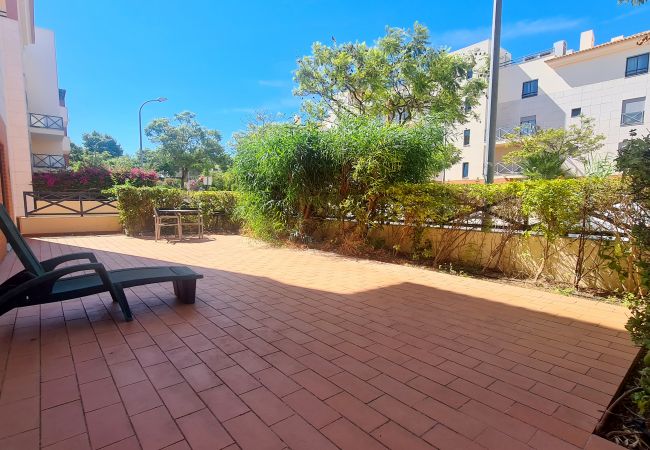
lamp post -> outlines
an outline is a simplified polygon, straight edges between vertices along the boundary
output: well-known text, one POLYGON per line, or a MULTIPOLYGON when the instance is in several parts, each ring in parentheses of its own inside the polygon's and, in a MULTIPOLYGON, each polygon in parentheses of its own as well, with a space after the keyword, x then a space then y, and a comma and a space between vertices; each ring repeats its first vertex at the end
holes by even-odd
POLYGON ((486 173, 486 183, 490 184, 494 182, 494 170, 496 139, 496 128, 498 92, 498 84, 500 61, 501 16, 502 12, 502 0, 494 0, 492 31, 491 39, 489 91, 487 122, 487 128, 488 134, 487 138, 486 173))
POLYGON ((142 109, 147 103, 156 102, 164 102, 168 99, 164 97, 159 97, 157 98, 148 100, 142 103, 139 109, 139 151, 138 158, 140 163, 142 163, 143 151, 142 126, 142 119, 141 117, 142 109))

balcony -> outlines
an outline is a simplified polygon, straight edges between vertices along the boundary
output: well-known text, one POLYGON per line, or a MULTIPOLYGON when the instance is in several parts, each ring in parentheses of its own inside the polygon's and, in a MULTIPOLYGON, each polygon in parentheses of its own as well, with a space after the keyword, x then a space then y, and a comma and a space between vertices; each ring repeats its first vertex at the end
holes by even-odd
POLYGON ((32 154, 32 167, 35 169, 39 169, 54 170, 65 169, 67 166, 65 155, 61 154, 56 155, 50 154, 32 154))
POLYGON ((519 58, 507 60, 500 63, 500 67, 505 67, 513 65, 516 65, 543 58, 553 55, 553 49, 548 49, 542 51, 524 56, 519 58))
POLYGON ((43 114, 33 113, 29 113, 29 126, 32 128, 47 129, 45 130, 65 131, 65 127, 63 117, 43 114))
POLYGON ((642 125, 644 122, 644 111, 637 111, 639 112, 623 113, 621 116, 621 125, 623 126, 642 125))
POLYGON ((510 136, 529 136, 534 134, 540 129, 535 124, 531 123, 525 123, 514 126, 497 128, 496 133, 497 142, 503 142, 507 140, 510 136))
POLYGON ((523 176, 523 168, 519 164, 513 163, 509 163, 497 162, 495 165, 495 175, 500 176, 523 176))

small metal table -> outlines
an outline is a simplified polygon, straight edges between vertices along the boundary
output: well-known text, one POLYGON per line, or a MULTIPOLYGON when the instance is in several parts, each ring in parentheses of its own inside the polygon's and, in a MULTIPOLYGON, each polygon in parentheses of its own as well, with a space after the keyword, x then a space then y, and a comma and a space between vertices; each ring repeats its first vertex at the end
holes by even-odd
POLYGON ((196 226, 197 228, 199 238, 203 238, 203 219, 199 209, 178 208, 176 209, 155 209, 154 217, 155 223, 155 240, 157 241, 160 237, 161 228, 166 227, 176 227, 179 240, 183 240, 183 226, 196 226), (188 217, 195 217, 195 222, 187 222, 183 221, 183 216, 188 217))

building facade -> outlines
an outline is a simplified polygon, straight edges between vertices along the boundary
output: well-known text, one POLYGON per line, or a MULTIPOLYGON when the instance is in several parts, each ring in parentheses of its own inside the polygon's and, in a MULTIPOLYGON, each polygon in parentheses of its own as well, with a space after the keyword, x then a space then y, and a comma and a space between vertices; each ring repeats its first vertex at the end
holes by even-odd
POLYGON ((15 218, 24 214, 23 192, 32 191, 32 173, 37 171, 65 168, 70 150, 70 141, 67 135, 68 114, 65 104, 65 91, 59 89, 58 82, 54 33, 34 26, 34 0, 0 0, 0 143, 3 149, 1 155, 3 202, 15 218))
MULTIPOLYGON (((595 131, 606 136, 601 157, 614 158, 621 142, 628 138, 631 130, 636 129, 642 133, 650 130, 645 112, 650 94, 650 76, 648 72, 650 48, 650 31, 626 37, 620 36, 597 46, 592 30, 581 33, 579 51, 567 50, 566 41, 556 42, 552 48, 518 59, 513 59, 509 53, 502 49, 498 96, 495 181, 521 177, 521 168, 514 164, 506 164, 502 157, 511 149, 506 146, 505 136, 517 129, 524 133, 532 133, 538 129, 567 127, 580 123, 580 116, 593 117, 595 131)), ((475 117, 461 126, 454 137, 455 144, 462 149, 462 160, 438 178, 454 182, 483 182, 485 176, 487 99, 483 98, 479 106, 474 109, 475 117)), ((487 58, 490 41, 484 41, 457 51, 477 55, 477 64, 483 64, 487 58)), ((580 175, 584 167, 577 161, 570 161, 570 170, 580 175)))

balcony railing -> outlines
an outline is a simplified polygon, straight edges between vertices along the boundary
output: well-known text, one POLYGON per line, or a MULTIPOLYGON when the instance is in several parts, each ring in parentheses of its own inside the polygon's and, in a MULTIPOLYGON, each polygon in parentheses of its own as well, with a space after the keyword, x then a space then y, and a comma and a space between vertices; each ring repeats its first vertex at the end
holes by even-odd
POLYGON ((639 112, 627 113, 623 113, 621 116, 621 125, 640 125, 644 123, 644 110, 639 112))
POLYGON ((523 175, 523 168, 519 164, 513 163, 508 163, 498 162, 495 166, 495 174, 500 176, 523 175))
POLYGON ((510 135, 529 136, 535 134, 539 128, 535 125, 528 123, 515 126, 507 127, 501 127, 497 129, 496 133, 497 141, 505 141, 510 135))
POLYGON ((25 216, 50 215, 78 216, 93 215, 111 215, 117 213, 117 208, 116 201, 97 192, 23 192, 25 216))
POLYGON ((553 54, 553 49, 548 49, 536 53, 517 58, 506 61, 500 62, 500 67, 504 67, 523 63, 542 58, 549 56, 553 54))
POLYGON ((67 167, 65 156, 63 155, 41 154, 32 154, 32 164, 33 168, 46 169, 63 169, 67 167))
POLYGON ((33 113, 29 113, 29 123, 30 127, 31 127, 60 130, 64 130, 64 125, 63 118, 59 116, 54 116, 42 114, 33 113))

